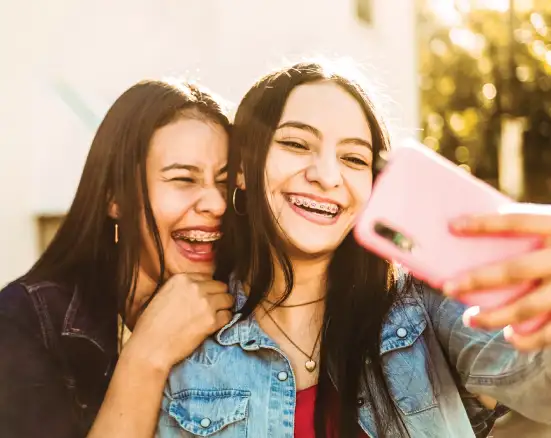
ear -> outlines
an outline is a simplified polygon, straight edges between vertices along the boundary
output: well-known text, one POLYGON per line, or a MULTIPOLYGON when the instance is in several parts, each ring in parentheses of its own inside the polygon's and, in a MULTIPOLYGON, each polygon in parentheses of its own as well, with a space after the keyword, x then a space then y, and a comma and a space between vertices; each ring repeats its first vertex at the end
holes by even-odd
POLYGON ((108 216, 115 220, 120 218, 120 211, 119 207, 117 203, 113 201, 110 201, 109 203, 108 212, 108 216))
POLYGON ((238 188, 242 190, 246 190, 245 179, 243 170, 243 166, 241 165, 237 175, 237 179, 236 184, 238 188))

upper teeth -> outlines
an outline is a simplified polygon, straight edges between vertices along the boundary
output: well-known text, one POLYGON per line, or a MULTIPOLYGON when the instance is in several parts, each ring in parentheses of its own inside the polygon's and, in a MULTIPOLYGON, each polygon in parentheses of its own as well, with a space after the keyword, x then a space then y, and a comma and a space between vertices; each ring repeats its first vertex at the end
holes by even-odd
POLYGON ((199 230, 189 230, 177 233, 175 237, 178 238, 184 238, 191 241, 197 241, 206 242, 215 241, 221 239, 222 233, 218 231, 214 232, 207 232, 199 230))
POLYGON ((336 214, 339 210, 339 206, 333 203, 320 202, 312 200, 312 199, 295 195, 291 195, 289 198, 292 203, 298 206, 304 206, 309 208, 316 209, 327 212, 332 214, 336 214))

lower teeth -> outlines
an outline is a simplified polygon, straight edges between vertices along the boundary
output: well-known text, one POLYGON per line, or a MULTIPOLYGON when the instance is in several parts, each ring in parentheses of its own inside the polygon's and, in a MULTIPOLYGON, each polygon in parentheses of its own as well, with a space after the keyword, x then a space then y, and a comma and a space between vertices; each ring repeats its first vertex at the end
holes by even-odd
POLYGON ((331 218, 335 217, 335 214, 319 210, 313 209, 310 208, 303 205, 299 205, 295 204, 294 205, 310 213, 312 213, 325 217, 331 218))
POLYGON ((213 243, 216 241, 214 240, 198 240, 198 239, 182 237, 180 239, 185 241, 189 243, 213 243))

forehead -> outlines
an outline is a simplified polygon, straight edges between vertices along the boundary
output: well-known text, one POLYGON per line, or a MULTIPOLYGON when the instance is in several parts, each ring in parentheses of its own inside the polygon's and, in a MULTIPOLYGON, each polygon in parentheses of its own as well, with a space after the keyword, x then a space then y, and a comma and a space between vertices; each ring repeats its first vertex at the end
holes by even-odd
POLYGON ((280 122, 297 121, 308 124, 327 134, 331 133, 345 137, 359 137, 371 141, 371 130, 363 109, 358 101, 342 87, 334 82, 327 81, 301 85, 293 89, 286 102, 280 122))
POLYGON ((217 166, 227 161, 228 143, 228 136, 225 130, 220 125, 211 122, 193 119, 179 119, 157 130, 152 138, 148 157, 148 161, 155 165, 165 166, 173 163, 192 164, 200 167, 217 166))

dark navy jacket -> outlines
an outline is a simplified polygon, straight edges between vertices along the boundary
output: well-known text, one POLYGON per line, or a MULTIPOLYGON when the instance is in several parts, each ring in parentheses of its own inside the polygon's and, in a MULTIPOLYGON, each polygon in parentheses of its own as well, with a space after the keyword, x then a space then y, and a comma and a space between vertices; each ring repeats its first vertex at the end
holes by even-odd
POLYGON ((0 292, 0 437, 25 438, 38 437, 69 438, 86 436, 101 405, 117 359, 117 325, 116 312, 110 312, 101 305, 97 310, 83 304, 83 296, 76 287, 65 287, 49 282, 30 284, 15 281, 0 292))

